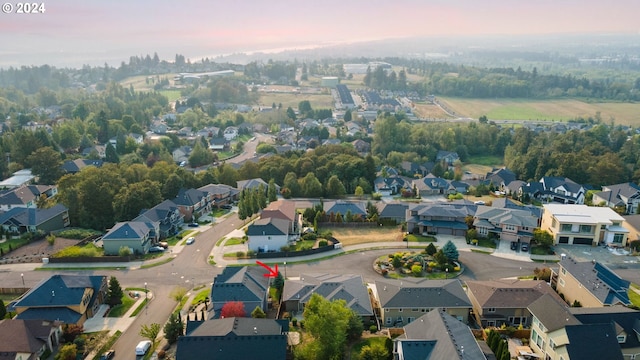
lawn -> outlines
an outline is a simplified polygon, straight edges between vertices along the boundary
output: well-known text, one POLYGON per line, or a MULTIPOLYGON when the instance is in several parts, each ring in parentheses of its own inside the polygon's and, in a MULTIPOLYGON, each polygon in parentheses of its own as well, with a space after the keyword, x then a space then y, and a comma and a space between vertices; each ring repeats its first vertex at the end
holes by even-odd
POLYGON ((136 300, 132 298, 128 295, 128 289, 126 289, 122 297, 122 303, 111 308, 107 315, 109 317, 121 317, 132 307, 136 300))
POLYGON ((438 240, 433 236, 427 236, 412 234, 410 234, 406 236, 406 237, 409 242, 435 242, 438 240))
POLYGON ((629 289, 628 294, 630 300, 632 304, 638 307, 640 307, 640 294, 639 294, 633 289, 638 289, 638 285, 634 284, 631 284, 631 288, 629 289))
POLYGON ((174 102, 180 98, 181 98, 181 94, 180 90, 161 90, 158 92, 168 98, 168 100, 170 103, 174 102))
POLYGON ((315 244, 316 240, 302 240, 296 242, 294 248, 289 250, 294 251, 299 251, 312 249, 315 244))
POLYGON ((370 346, 374 344, 378 344, 384 347, 387 339, 387 337, 371 337, 369 338, 363 339, 351 347, 351 352, 350 359, 355 360, 359 360, 362 358, 359 356, 361 349, 365 346, 370 346))
POLYGON ((499 156, 486 155, 482 156, 471 156, 467 159, 466 163, 470 164, 474 164, 488 166, 492 167, 501 165, 504 163, 504 159, 499 156))
POLYGON ((273 103, 277 104, 282 104, 283 109, 290 107, 297 109, 300 102, 307 100, 309 101, 313 109, 333 108, 334 104, 334 101, 330 93, 324 94, 310 94, 288 93, 272 93, 260 92, 259 103, 262 106, 271 107, 273 103))
POLYGON ((6 241, 2 243, 0 243, 0 249, 2 254, 6 254, 10 252, 12 250, 14 250, 28 243, 28 240, 23 238, 15 238, 6 241))
POLYGON ((231 238, 226 241, 225 246, 237 245, 244 244, 244 239, 240 238, 231 238))
POLYGON ((334 228, 321 228, 318 232, 330 231, 333 237, 337 239, 345 246, 363 243, 386 242, 402 241, 403 234, 398 227, 388 226, 390 227, 377 227, 347 228, 338 227, 334 228))
POLYGON ((599 111, 602 119, 607 120, 614 117, 616 123, 634 126, 640 125, 640 103, 619 103, 615 102, 597 103, 590 103, 576 99, 535 100, 521 99, 474 99, 452 98, 440 98, 440 100, 461 116, 476 119, 483 115, 487 116, 489 120, 530 120, 553 121, 566 121, 580 117, 594 116, 599 111))

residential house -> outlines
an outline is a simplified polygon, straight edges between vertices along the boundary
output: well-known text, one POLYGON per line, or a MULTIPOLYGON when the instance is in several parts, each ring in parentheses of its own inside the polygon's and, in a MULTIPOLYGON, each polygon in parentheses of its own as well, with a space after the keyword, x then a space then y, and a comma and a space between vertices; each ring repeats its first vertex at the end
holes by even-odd
POLYGON ((473 208, 465 205, 457 206, 452 204, 436 203, 430 203, 426 204, 410 204, 406 213, 407 231, 412 233, 421 234, 438 234, 464 236, 468 228, 465 218, 473 215, 473 208))
POLYGON ((311 129, 315 129, 320 127, 321 125, 319 121, 314 119, 309 118, 305 119, 296 121, 298 130, 311 129))
MULTIPOLYGON (((136 144, 141 145, 144 141, 144 136, 141 134, 134 133, 130 133, 125 136, 125 138, 129 138, 133 139, 136 144)), ((117 148, 117 137, 112 137, 109 141, 114 148, 117 148)))
POLYGON ((502 168, 496 169, 486 174, 485 180, 494 185, 498 190, 502 192, 507 193, 508 189, 508 185, 512 182, 516 180, 516 175, 510 170, 504 167, 502 168))
POLYGON ((445 308, 447 313, 467 325, 472 305, 459 280, 455 279, 439 280, 432 280, 421 278, 406 278, 401 280, 379 280, 375 282, 375 296, 380 306, 380 317, 385 327, 397 327, 412 323, 417 318, 437 308, 445 308))
POLYGON ((442 162, 448 166, 449 167, 453 166, 454 162, 458 160, 460 160, 459 156, 456 152, 452 152, 443 150, 439 150, 436 155, 436 162, 442 162))
POLYGON ((519 326, 530 327, 532 318, 528 308, 533 302, 545 294, 550 294, 560 299, 553 289, 543 280, 500 279, 487 281, 466 281, 467 294, 473 306, 473 313, 476 323, 483 327, 501 327, 502 325, 518 327, 519 326))
POLYGON ((212 126, 210 126, 198 131, 195 135, 196 137, 215 138, 219 137, 220 135, 220 128, 212 126))
POLYGON ((13 360, 36 360, 42 358, 44 354, 47 350, 52 353, 56 350, 62 339, 62 323, 54 321, 44 321, 39 319, 31 320, 9 319, 0 320, 0 339, 4 340, 0 342, 0 359, 13 360))
POLYGON ((268 187, 268 183, 263 180, 260 178, 256 178, 252 179, 237 181, 237 189, 241 192, 244 190, 252 190, 257 189, 261 186, 263 187, 264 191, 267 191, 268 187))
POLYGON ((420 178, 424 177, 429 174, 432 170, 435 164, 432 162, 428 162, 423 164, 419 164, 412 162, 404 161, 400 164, 400 168, 404 174, 413 178, 420 178))
POLYGON ((448 180, 434 176, 433 174, 429 174, 423 178, 414 180, 411 187, 417 189, 417 196, 421 197, 425 196, 438 195, 444 195, 453 194, 457 191, 451 184, 448 180))
MULTIPOLYGON (((140 222, 157 224, 158 234, 150 234, 150 236, 162 239, 173 236, 179 232, 184 224, 184 216, 180 211, 179 207, 171 200, 166 200, 150 209, 142 210, 139 216, 132 220, 135 222, 140 222)), ((156 226, 152 225, 153 230, 155 230, 156 226)))
POLYGON ((50 208, 39 209, 37 208, 21 208, 17 207, 0 214, 0 224, 5 232, 9 233, 22 234, 28 232, 33 233, 39 231, 46 233, 62 229, 70 225, 68 210, 63 204, 58 204, 50 208))
MULTIPOLYGON (((188 127, 183 127, 178 130, 178 135, 182 136, 189 137, 193 136, 194 134, 192 130, 192 127, 190 127, 186 126, 188 127)), ((207 137, 208 133, 209 132, 205 133, 205 137, 207 137)))
POLYGON ((625 247, 629 231, 622 226, 624 218, 611 209, 606 207, 591 207, 583 205, 545 204, 543 214, 541 225, 541 230, 546 230, 552 234, 554 238, 554 244, 582 244, 596 246, 599 244, 606 244, 610 246, 625 247))
POLYGON ((177 205, 184 217, 185 221, 194 221, 211 211, 211 204, 208 198, 208 193, 195 189, 187 189, 181 188, 177 195, 172 201, 177 205))
POLYGON ((626 215, 622 217, 624 218, 624 222, 622 223, 623 227, 629 231, 628 236, 627 243, 631 244, 631 242, 640 240, 640 215, 626 215))
POLYGON ((228 142, 237 138, 239 132, 237 127, 234 126, 230 126, 224 129, 223 136, 228 142))
POLYGON ((400 202, 391 203, 381 202, 377 202, 376 206, 378 210, 378 221, 382 223, 391 223, 400 224, 404 222, 406 218, 406 212, 408 208, 408 204, 400 202))
POLYGON ((79 172, 86 167, 89 166, 101 167, 103 164, 103 160, 83 159, 77 159, 73 160, 69 160, 65 161, 62 165, 62 169, 65 173, 74 174, 79 172))
POLYGON ((404 333, 394 340, 393 355, 395 360, 431 359, 464 360, 486 360, 486 357, 468 326, 449 314, 442 308, 437 308, 421 316, 416 320, 403 327, 404 333))
POLYGON ((343 142, 339 139, 335 138, 328 138, 330 139, 325 139, 322 141, 322 145, 339 145, 343 142))
POLYGON ((352 215, 353 219, 367 219, 367 214, 366 205, 364 201, 355 201, 337 200, 332 201, 328 201, 323 204, 324 210, 326 215, 330 217, 333 215, 341 214, 344 219, 348 212, 352 215))
POLYGON ((152 237, 153 231, 149 228, 148 223, 139 221, 132 221, 128 222, 120 222, 115 224, 102 238, 104 251, 105 255, 119 255, 120 247, 125 247, 129 248, 132 254, 141 255, 146 254, 151 246, 157 240, 152 237))
POLYGON ((374 186, 375 192, 379 193, 383 196, 389 196, 398 194, 402 193, 402 190, 411 190, 411 179, 406 178, 396 175, 385 177, 379 177, 374 180, 374 186))
POLYGON ((595 204, 599 204, 603 203, 610 208, 623 209, 626 214, 636 214, 638 211, 638 207, 640 203, 640 186, 631 182, 605 186, 602 187, 602 191, 594 193, 592 203, 595 204))
POLYGON ((279 199, 279 200, 269 203, 266 208, 261 211, 261 219, 272 218, 276 218, 286 220, 289 224, 288 228, 289 228, 288 232, 290 240, 297 239, 301 233, 302 225, 302 216, 296 210, 296 205, 294 201, 279 199))
POLYGON ((523 186, 527 186, 527 183, 521 180, 514 180, 509 183, 506 187, 505 191, 506 195, 513 196, 520 196, 523 186))
POLYGON ((54 185, 25 185, 0 192, 0 211, 7 211, 14 208, 36 208, 38 202, 41 198, 45 199, 53 197, 58 194, 58 188, 54 185))
POLYGON ((217 275, 214 279, 211 291, 211 303, 214 318, 219 318, 222 307, 228 302, 235 301, 241 301, 244 305, 245 314, 250 314, 256 307, 260 307, 266 313, 268 310, 268 291, 270 279, 264 275, 268 272, 264 268, 255 266, 244 266, 242 267, 225 267, 221 274, 217 275))
POLYGON ((246 234, 248 237, 248 249, 257 252, 267 252, 278 251, 283 247, 288 245, 290 238, 289 233, 290 225, 290 221, 278 218, 262 218, 255 221, 247 227, 246 234))
POLYGON ((618 343, 615 326, 612 322, 601 324, 582 324, 571 312, 566 303, 559 301, 549 294, 545 294, 530 305, 528 309, 532 315, 532 324, 529 345, 534 354, 539 358, 554 360, 608 359, 617 360, 623 360, 622 352, 618 343))
POLYGON ((216 151, 223 151, 229 148, 229 140, 223 137, 214 137, 209 139, 209 149, 216 151))
POLYGON ((614 305, 614 306, 598 308, 572 307, 569 310, 582 324, 602 324, 613 323, 616 331, 616 338, 625 359, 632 359, 640 357, 640 338, 638 335, 640 332, 640 311, 635 310, 622 305, 614 305))
POLYGON ((374 314, 367 287, 361 275, 343 274, 325 274, 301 274, 299 278, 287 280, 282 295, 282 311, 286 311, 292 314, 302 314, 305 306, 308 302, 313 294, 318 294, 330 301, 337 300, 344 300, 347 306, 362 318, 364 324, 375 320, 374 314))
POLYGON ((172 155, 173 159, 176 164, 187 164, 192 151, 192 147, 188 146, 181 146, 172 151, 172 155))
POLYGON ((541 183, 544 190, 542 195, 547 201, 565 204, 583 204, 586 191, 584 187, 568 178, 562 177, 551 177, 545 176, 538 181, 541 183))
POLYGON ((559 269, 552 274, 552 285, 555 285, 557 292, 563 294, 565 300, 570 304, 578 303, 584 307, 597 307, 610 306, 618 304, 627 305, 631 305, 628 294, 630 282, 621 278, 604 264, 594 261, 580 262, 570 257, 563 256, 559 263, 559 269))
POLYGON ((539 218, 527 210, 522 210, 507 208, 499 208, 484 206, 478 206, 474 218, 474 225, 479 235, 485 236, 494 235, 502 241, 530 243, 535 229, 538 228, 539 218))
POLYGON ((153 120, 150 126, 150 129, 153 133, 158 134, 164 134, 167 132, 168 128, 167 124, 162 120, 153 120))
POLYGON ((450 180, 449 183, 456 193, 464 194, 468 194, 467 193, 470 187, 469 183, 465 181, 462 181, 450 180))
POLYGON ((346 135, 349 136, 355 136, 359 134, 363 134, 367 131, 359 124, 353 121, 350 121, 345 124, 346 130, 347 128, 346 135))
POLYGON ((32 173, 30 169, 23 169, 13 173, 12 176, 0 182, 0 189, 11 189, 16 188, 30 184, 34 181, 35 177, 32 173))
POLYGON ((230 204, 238 200, 240 191, 235 188, 225 184, 208 184, 197 189, 208 194, 209 200, 213 205, 218 207, 226 204, 230 204))
POLYGON ((104 145, 98 144, 83 149, 82 154, 82 156, 89 158, 94 158, 96 157, 100 159, 104 159, 106 156, 106 146, 104 145))
POLYGON ((99 275, 63 275, 57 274, 45 279, 32 288, 12 305, 13 310, 17 313, 16 319, 29 320, 59 321, 66 324, 82 325, 87 319, 93 317, 99 307, 106 299, 108 290, 107 277, 99 275))
POLYGON ((367 154, 371 151, 371 147, 370 143, 360 139, 357 139, 351 142, 351 143, 357 152, 361 154, 367 154))
POLYGON ((313 149, 317 147, 320 143, 318 138, 314 136, 302 136, 296 141, 296 146, 298 150, 302 150, 313 149))
POLYGON ((218 358, 244 360, 260 359, 265 360, 281 360, 287 358, 287 339, 289 320, 232 317, 223 319, 214 319, 202 321, 187 321, 186 335, 178 337, 175 360, 201 360, 205 354, 212 358, 218 358))

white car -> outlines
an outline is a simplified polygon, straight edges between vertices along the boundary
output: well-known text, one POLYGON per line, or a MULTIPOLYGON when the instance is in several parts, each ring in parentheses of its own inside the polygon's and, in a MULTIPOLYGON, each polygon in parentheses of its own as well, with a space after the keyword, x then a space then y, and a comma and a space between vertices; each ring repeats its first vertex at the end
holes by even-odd
POLYGON ((190 237, 186 240, 186 244, 189 245, 193 244, 195 240, 195 238, 194 237, 190 237))

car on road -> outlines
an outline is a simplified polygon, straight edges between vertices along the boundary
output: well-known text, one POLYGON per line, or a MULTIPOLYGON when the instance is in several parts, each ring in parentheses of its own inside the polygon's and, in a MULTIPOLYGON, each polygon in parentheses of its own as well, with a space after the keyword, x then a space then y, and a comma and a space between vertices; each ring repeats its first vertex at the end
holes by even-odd
POLYGON ((191 227, 197 227, 200 225, 196 222, 191 222, 193 223, 189 223, 188 226, 191 227))
POLYGON ((527 252, 529 247, 529 244, 527 243, 522 243, 521 248, 521 249, 523 252, 527 252))
POLYGON ((150 247, 148 252, 151 253, 153 253, 164 252, 165 250, 166 249, 161 246, 154 246, 150 247))
POLYGON ((518 247, 518 243, 514 241, 513 240, 510 244, 510 249, 516 251, 518 247))
POLYGON ((151 341, 147 340, 143 341, 140 341, 136 347, 135 350, 135 354, 136 356, 145 355, 151 346, 152 345, 151 341))
POLYGON ((106 352, 101 355, 100 360, 110 360, 114 358, 115 356, 115 350, 112 349, 106 352))
POLYGON ((189 245, 193 244, 195 242, 195 238, 194 237, 190 237, 186 240, 186 244, 189 245))

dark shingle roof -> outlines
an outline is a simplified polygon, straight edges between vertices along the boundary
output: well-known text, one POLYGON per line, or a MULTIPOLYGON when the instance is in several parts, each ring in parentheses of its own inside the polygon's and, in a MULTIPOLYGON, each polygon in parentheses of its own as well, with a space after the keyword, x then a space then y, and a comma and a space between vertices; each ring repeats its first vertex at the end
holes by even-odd
POLYGON ((575 318, 571 313, 567 304, 566 303, 562 303, 549 294, 545 294, 537 300, 532 303, 528 308, 531 313, 547 328, 549 332, 556 330, 569 325, 577 325, 581 322, 575 318))
POLYGON ((63 204, 58 204, 50 208, 45 209, 31 208, 14 208, 0 215, 0 225, 9 222, 15 225, 20 226, 37 226, 55 217, 68 210, 63 204))
POLYGON ((379 218, 406 218, 406 210, 408 209, 408 205, 403 203, 381 203, 379 207, 379 218))
POLYGON ((515 279, 505 279, 503 280, 479 281, 466 281, 467 289, 475 298, 481 307, 486 308, 526 308, 543 295, 546 294, 555 294, 554 290, 544 281, 540 280, 534 281, 523 281, 515 279))
POLYGON ((566 346, 570 359, 595 359, 622 360, 623 358, 621 350, 616 338, 616 332, 612 323, 607 324, 571 325, 565 327, 566 334, 569 342, 566 346))
POLYGON ((352 215, 358 215, 365 216, 367 215, 366 208, 364 202, 360 201, 350 201, 339 200, 335 201, 327 201, 324 206, 326 214, 332 213, 337 214, 339 213, 344 216, 349 210, 352 215))
POLYGON ((462 308, 471 307, 471 304, 459 281, 455 279, 445 280, 412 279, 409 278, 401 280, 382 280, 376 281, 376 287, 381 307, 386 308, 416 308, 423 307, 432 308, 438 307, 453 308, 462 308))
POLYGON ((204 198, 206 198, 206 193, 200 190, 194 189, 180 189, 177 195, 173 200, 175 204, 183 206, 193 206, 198 203, 204 198))
POLYGON ((403 327, 404 332, 403 338, 409 340, 436 340, 429 357, 424 357, 421 359, 438 360, 461 359, 468 360, 486 359, 469 327, 441 309, 435 309, 403 327))
POLYGON ((141 239, 145 237, 145 235, 149 233, 149 228, 144 222, 133 221, 129 222, 122 222, 118 223, 103 236, 103 240, 120 239, 141 239))
POLYGON ((247 228, 246 232, 247 236, 277 235, 285 235, 289 233, 289 226, 290 222, 288 220, 272 217, 268 218, 262 218, 257 220, 247 228))
POLYGON ((246 267, 226 267, 214 280, 211 297, 213 302, 240 301, 262 301, 265 297, 269 280, 264 275, 267 271, 261 267, 246 267))
POLYGON ((613 323, 624 331, 627 334, 625 343, 619 343, 621 348, 633 348, 640 347, 640 341, 635 333, 640 331, 638 324, 640 320, 640 311, 635 310, 619 305, 611 306, 595 308, 583 308, 585 307, 570 308, 571 313, 583 324, 602 324, 613 323))
MULTIPOLYGON (((53 328, 58 326, 54 323, 44 323, 41 318, 37 320, 30 320, 10 319, 0 320, 0 339, 5 340, 0 342, 0 353, 36 353, 46 344, 46 340, 53 328)), ((16 359, 15 354, 11 359, 16 359)))

